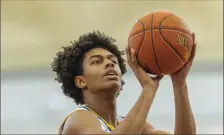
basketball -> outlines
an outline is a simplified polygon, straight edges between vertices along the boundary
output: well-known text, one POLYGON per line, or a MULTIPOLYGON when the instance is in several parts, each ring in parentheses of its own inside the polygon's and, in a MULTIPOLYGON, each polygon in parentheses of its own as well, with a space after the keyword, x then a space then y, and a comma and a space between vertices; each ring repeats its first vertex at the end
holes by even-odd
POLYGON ((193 38, 192 33, 188 26, 182 18, 173 13, 166 11, 158 11, 154 12, 151 12, 139 18, 136 22, 132 27, 129 34, 128 41, 128 45, 132 47, 135 50, 137 59, 140 66, 148 73, 156 75, 162 75, 171 74, 177 71, 184 66, 190 57, 193 45, 193 38))

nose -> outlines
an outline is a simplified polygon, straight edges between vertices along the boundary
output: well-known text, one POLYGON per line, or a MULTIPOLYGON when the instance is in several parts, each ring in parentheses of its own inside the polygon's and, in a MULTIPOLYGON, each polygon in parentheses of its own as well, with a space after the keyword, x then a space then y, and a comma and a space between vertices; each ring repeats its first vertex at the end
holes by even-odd
POLYGON ((107 59, 106 68, 113 67, 114 69, 114 63, 112 61, 108 60, 107 59))

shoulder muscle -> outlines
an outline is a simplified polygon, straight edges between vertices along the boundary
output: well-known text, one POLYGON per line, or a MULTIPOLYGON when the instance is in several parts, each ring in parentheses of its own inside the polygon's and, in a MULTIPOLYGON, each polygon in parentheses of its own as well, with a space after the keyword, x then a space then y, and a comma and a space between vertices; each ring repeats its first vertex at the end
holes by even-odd
POLYGON ((65 123, 62 134, 102 134, 100 133, 104 134, 107 133, 103 131, 101 127, 100 123, 95 115, 94 116, 91 112, 83 110, 81 110, 74 113, 69 117, 65 123))

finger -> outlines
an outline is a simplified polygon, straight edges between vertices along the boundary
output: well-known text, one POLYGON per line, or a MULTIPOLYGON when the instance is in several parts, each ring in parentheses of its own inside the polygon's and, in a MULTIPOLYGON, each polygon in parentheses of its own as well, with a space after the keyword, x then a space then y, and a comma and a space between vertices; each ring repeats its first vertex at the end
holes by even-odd
POLYGON ((195 56, 196 43, 195 40, 195 33, 193 31, 192 35, 193 39, 193 45, 191 55, 189 59, 189 61, 193 61, 193 60, 195 56))
POLYGON ((195 42, 195 33, 193 31, 192 35, 193 39, 193 42, 195 42))
POLYGON ((196 47, 197 46, 195 42, 192 49, 191 55, 189 59, 190 64, 193 60, 195 56, 196 48, 196 47))
POLYGON ((131 49, 131 56, 132 62, 137 62, 136 58, 136 54, 134 49, 131 48, 130 51, 131 49))
POLYGON ((127 45, 125 48, 126 58, 127 56, 127 61, 131 61, 131 58, 129 48, 127 45))
POLYGON ((153 80, 158 81, 159 81, 165 76, 163 75, 159 75, 155 77, 154 76, 153 80))

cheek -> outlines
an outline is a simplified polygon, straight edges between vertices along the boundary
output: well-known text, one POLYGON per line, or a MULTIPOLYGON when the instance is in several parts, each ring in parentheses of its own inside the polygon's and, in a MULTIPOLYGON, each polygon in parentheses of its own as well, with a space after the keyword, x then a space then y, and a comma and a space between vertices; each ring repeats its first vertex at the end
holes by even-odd
POLYGON ((86 68, 86 71, 84 73, 85 79, 86 77, 87 82, 92 82, 90 83, 94 82, 93 83, 97 82, 97 80, 99 80, 101 76, 101 74, 99 73, 101 73, 99 69, 90 68, 86 68))
POLYGON ((100 77, 99 73, 92 70, 91 71, 85 74, 85 76, 87 79, 88 80, 93 80, 91 81, 95 80, 100 77))
POLYGON ((118 75, 122 83, 122 74, 119 66, 117 66, 115 67, 117 72, 118 72, 118 75))
POLYGON ((119 76, 122 76, 121 73, 122 75, 120 67, 119 66, 118 64, 116 67, 115 66, 117 73, 118 71, 119 76))
POLYGON ((89 77, 94 76, 97 74, 97 69, 93 67, 95 66, 89 66, 91 65, 86 64, 84 70, 84 75, 87 76, 91 76, 89 77))
POLYGON ((100 77, 99 74, 98 76, 96 72, 88 72, 90 73, 86 73, 85 76, 87 87, 91 89, 92 88, 94 88, 102 82, 100 77))

